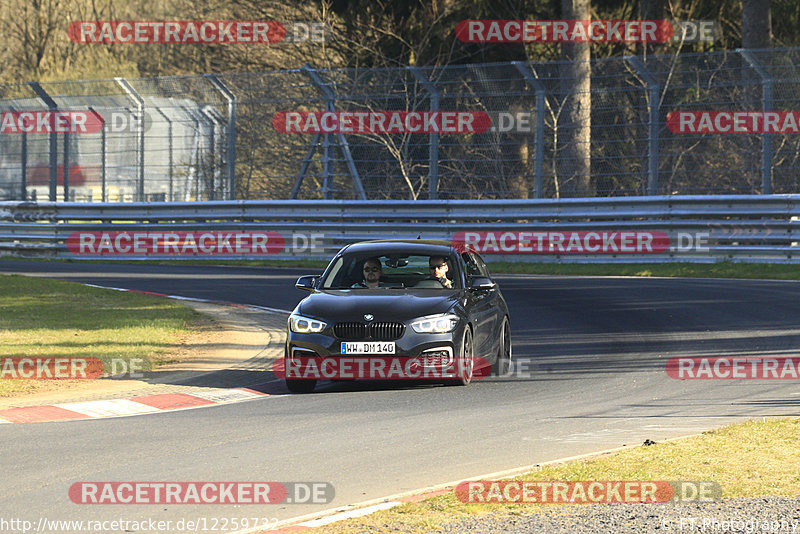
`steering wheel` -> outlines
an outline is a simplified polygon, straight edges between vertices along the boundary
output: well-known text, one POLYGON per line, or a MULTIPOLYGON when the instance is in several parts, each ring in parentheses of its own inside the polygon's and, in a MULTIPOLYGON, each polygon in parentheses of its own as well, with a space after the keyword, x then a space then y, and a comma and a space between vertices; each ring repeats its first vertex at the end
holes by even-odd
POLYGON ((446 287, 439 281, 439 279, 431 275, 428 276, 428 277, 416 283, 413 287, 416 288, 442 288, 446 287))

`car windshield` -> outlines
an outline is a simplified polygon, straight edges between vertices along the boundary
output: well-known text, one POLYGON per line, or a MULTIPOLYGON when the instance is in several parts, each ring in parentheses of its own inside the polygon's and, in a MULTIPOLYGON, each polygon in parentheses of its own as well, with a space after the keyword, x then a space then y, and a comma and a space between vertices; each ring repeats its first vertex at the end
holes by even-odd
POLYGON ((321 285, 321 289, 367 289, 376 287, 388 289, 404 289, 408 288, 429 289, 447 289, 446 284, 450 284, 452 288, 460 288, 460 283, 454 260, 448 256, 392 253, 382 255, 346 254, 336 259, 321 285), (444 285, 440 280, 445 281, 444 285))

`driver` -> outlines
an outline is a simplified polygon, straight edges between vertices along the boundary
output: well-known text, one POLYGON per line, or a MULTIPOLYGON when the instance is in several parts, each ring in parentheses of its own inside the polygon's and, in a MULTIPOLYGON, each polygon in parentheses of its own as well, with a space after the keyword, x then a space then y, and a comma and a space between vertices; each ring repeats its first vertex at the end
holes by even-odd
POLYGON ((446 288, 452 289, 453 285, 451 280, 447 276, 449 269, 447 262, 447 259, 441 256, 432 256, 429 260, 429 268, 434 278, 435 278, 446 288))
POLYGON ((377 258, 369 258, 364 263, 362 270, 364 280, 353 285, 352 288, 368 288, 372 289, 382 287, 380 280, 382 273, 382 268, 380 260, 377 258))

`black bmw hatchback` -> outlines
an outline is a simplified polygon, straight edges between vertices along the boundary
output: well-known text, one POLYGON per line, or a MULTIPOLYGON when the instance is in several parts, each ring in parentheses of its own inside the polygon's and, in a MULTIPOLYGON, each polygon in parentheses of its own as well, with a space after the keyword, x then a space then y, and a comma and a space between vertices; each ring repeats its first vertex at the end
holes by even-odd
POLYGON ((383 379, 435 380, 453 384, 468 385, 475 376, 487 376, 490 369, 501 374, 506 372, 512 358, 508 308, 497 284, 492 280, 485 264, 477 253, 456 251, 448 241, 390 240, 362 242, 346 246, 332 260, 321 276, 310 275, 299 278, 295 287, 311 292, 294 310, 289 318, 284 364, 287 387, 293 393, 313 392, 318 380, 383 379))

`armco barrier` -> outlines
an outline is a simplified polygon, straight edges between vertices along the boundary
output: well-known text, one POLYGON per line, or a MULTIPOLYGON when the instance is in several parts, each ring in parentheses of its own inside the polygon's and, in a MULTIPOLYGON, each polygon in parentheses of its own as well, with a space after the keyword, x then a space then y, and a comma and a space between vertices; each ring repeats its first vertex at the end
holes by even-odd
POLYGON ((588 262, 744 261, 755 262, 796 262, 800 256, 800 195, 733 195, 729 196, 679 196, 588 198, 548 200, 389 201, 234 201, 167 203, 60 203, 0 202, 0 256, 89 259, 245 259, 330 258, 341 246, 361 240, 403 238, 466 240, 488 260, 588 262))

